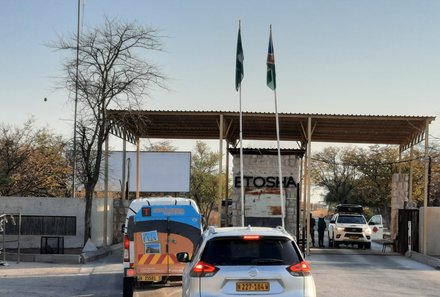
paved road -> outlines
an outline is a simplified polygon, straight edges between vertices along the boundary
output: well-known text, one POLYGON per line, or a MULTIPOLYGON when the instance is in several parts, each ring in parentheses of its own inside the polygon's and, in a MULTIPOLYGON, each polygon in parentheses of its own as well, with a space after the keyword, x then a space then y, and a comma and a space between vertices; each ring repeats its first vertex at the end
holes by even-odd
POLYGON ((9 266, 0 266, 0 296, 29 297, 41 296, 50 297, 94 296, 117 297, 122 296, 122 274, 121 253, 116 253, 99 260, 84 265, 74 264, 69 265, 63 264, 24 262, 17 264, 14 262, 8 262, 9 266))
POLYGON ((440 297, 440 271, 434 269, 430 266, 425 265, 403 256, 396 254, 388 254, 374 253, 355 249, 344 248, 337 250, 329 250, 321 252, 316 252, 307 258, 310 262, 317 289, 317 295, 320 297, 369 297, 373 296, 388 297, 400 296, 423 297, 440 297))
MULTIPOLYGON (((373 296, 388 297, 402 296, 421 297, 440 297, 440 271, 400 255, 389 253, 385 254, 381 253, 381 246, 375 245, 372 250, 359 250, 355 248, 325 249, 312 249, 312 253, 307 258, 311 265, 316 284, 319 297, 369 297, 373 296)), ((12 296, 16 297, 33 296, 82 296, 105 297, 122 296, 122 274, 121 253, 116 253, 97 261, 82 265, 71 265, 36 263, 11 263, 6 267, 0 267, 0 296, 12 296)), ((139 297, 151 296, 158 297, 175 297, 180 296, 181 292, 180 284, 147 288, 135 292, 134 296, 139 297)))

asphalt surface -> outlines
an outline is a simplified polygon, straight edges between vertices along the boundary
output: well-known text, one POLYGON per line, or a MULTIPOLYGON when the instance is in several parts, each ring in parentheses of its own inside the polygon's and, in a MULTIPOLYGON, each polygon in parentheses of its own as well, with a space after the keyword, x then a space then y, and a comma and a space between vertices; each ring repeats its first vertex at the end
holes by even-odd
MULTIPOLYGON (((122 245, 116 245, 105 249, 101 249, 96 252, 82 255, 82 259, 86 260, 84 264, 61 263, 25 262, 7 261, 4 265, 0 265, 0 296, 12 296, 16 297, 29 296, 121 296, 122 288, 122 245)), ((343 250, 344 256, 355 255, 402 255, 390 251, 382 252, 382 245, 374 242, 371 249, 348 248, 343 250)), ((134 296, 180 296, 179 288, 152 288, 139 292, 134 296)), ((408 261, 414 260, 440 270, 440 259, 413 252, 411 255, 407 255, 408 261)), ((329 255, 341 253, 338 249, 320 248, 311 248, 311 254, 305 258, 313 261, 329 255)))

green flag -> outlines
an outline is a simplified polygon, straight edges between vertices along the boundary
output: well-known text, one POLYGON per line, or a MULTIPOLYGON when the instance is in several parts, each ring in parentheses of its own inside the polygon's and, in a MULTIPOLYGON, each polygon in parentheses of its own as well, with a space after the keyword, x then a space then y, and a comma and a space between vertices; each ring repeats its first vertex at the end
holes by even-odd
POLYGON ((239 26, 237 43, 236 60, 236 66, 235 81, 235 85, 237 92, 241 86, 241 82, 244 76, 244 72, 243 63, 244 58, 242 45, 241 38, 240 26, 239 26))
POLYGON ((267 86, 273 90, 277 89, 276 88, 276 82, 275 63, 274 52, 272 40, 272 30, 270 27, 270 33, 268 50, 267 61, 267 86))

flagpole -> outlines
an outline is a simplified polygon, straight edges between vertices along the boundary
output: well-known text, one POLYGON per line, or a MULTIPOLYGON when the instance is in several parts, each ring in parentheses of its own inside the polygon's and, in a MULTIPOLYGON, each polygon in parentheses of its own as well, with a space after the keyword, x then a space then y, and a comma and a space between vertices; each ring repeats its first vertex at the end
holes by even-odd
POLYGON ((244 71, 243 62, 244 58, 242 45, 241 40, 241 22, 239 19, 239 27, 237 41, 236 64, 235 83, 235 87, 239 94, 239 115, 240 129, 239 133, 240 143, 240 171, 241 193, 240 201, 241 207, 241 224, 243 227, 245 223, 244 196, 244 177, 243 154, 243 147, 242 124, 242 118, 241 87, 241 83, 244 76, 244 71))
POLYGON ((279 120, 277 108, 277 102, 276 89, 274 89, 275 114, 276 116, 276 128, 277 140, 278 160, 278 169, 279 179, 280 199, 281 205, 282 225, 283 229, 285 226, 285 221, 284 223, 285 218, 285 214, 284 195, 283 181, 282 174, 282 167, 281 158, 280 145, 279 120))
POLYGON ((277 147, 278 153, 278 163, 279 183, 280 199, 282 223, 282 227, 285 228, 285 214, 284 195, 283 184, 282 171, 281 154, 280 150, 279 121, 277 106, 276 85, 276 79, 275 62, 273 45, 272 38, 272 25, 270 25, 270 30, 268 51, 267 62, 267 83, 268 87, 274 91, 275 112, 276 120, 277 147))
POLYGON ((241 93, 241 86, 240 84, 239 92, 240 112, 240 130, 239 134, 240 140, 240 170, 241 190, 241 225, 244 226, 245 224, 244 200, 244 176, 243 155, 243 146, 242 125, 242 114, 241 93))
MULTIPOLYGON (((243 133, 242 108, 241 87, 241 83, 240 81, 239 88, 239 100, 240 128, 239 134, 240 142, 240 168, 241 200, 240 198, 241 204, 241 225, 243 226, 245 225, 244 196, 245 195, 244 190, 244 175, 243 154, 243 133)), ((239 24, 240 44, 241 42, 241 20, 239 20, 239 24)))

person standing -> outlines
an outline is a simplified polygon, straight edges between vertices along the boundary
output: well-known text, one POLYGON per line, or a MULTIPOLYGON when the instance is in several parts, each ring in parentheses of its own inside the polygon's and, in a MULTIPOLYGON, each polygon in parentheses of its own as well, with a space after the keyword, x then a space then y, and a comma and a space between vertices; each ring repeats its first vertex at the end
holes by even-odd
POLYGON ((309 221, 310 225, 310 235, 312 243, 313 248, 315 245, 315 236, 314 238, 315 229, 314 231, 315 225, 315 220, 312 215, 312 213, 310 213, 309 221))
POLYGON ((324 247, 324 235, 326 227, 327 227, 323 216, 322 214, 318 220, 318 243, 319 247, 324 247))

